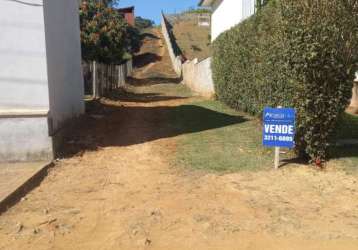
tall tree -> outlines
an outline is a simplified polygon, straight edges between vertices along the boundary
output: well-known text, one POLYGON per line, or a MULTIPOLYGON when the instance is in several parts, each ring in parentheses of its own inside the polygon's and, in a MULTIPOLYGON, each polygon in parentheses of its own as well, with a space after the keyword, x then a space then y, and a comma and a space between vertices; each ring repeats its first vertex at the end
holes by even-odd
POLYGON ((121 63, 124 59, 128 59, 140 46, 140 36, 138 30, 129 26, 122 16, 117 11, 103 3, 100 3, 96 0, 89 0, 83 2, 80 9, 81 36, 83 60, 94 60, 105 63, 112 64, 121 63))

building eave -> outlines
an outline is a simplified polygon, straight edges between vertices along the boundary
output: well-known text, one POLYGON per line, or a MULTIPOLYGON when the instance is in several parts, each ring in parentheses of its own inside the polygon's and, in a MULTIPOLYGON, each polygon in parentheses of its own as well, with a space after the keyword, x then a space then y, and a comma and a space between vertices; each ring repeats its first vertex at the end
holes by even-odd
POLYGON ((129 6, 131 7, 120 8, 116 9, 117 11, 122 12, 134 12, 135 8, 134 6, 129 6))

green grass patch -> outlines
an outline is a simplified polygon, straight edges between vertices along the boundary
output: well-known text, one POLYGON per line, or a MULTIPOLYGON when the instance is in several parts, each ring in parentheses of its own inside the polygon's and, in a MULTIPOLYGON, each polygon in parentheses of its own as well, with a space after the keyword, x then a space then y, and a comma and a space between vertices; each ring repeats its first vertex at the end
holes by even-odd
POLYGON ((334 139, 334 141, 338 142, 338 145, 335 145, 330 148, 330 155, 334 163, 342 167, 350 172, 358 173, 358 116, 346 113, 340 119, 334 139))
POLYGON ((215 171, 258 170, 272 167, 273 163, 273 153, 271 149, 264 148, 261 144, 261 137, 262 131, 260 121, 254 118, 233 110, 218 101, 204 101, 178 107, 170 114, 172 125, 179 134, 183 134, 178 138, 178 148, 176 157, 176 161, 178 165, 190 167, 196 169, 215 171))
POLYGON ((338 124, 336 136, 337 139, 341 139, 345 140, 348 139, 357 139, 358 141, 358 115, 353 115, 348 113, 344 113, 346 114, 343 114, 338 124))
POLYGON ((358 146, 352 146, 346 145, 348 146, 343 146, 331 148, 330 150, 332 154, 332 160, 329 162, 332 164, 338 166, 343 169, 349 173, 351 173, 358 174, 358 146))
MULTIPOLYGON (((178 140, 177 151, 175 159, 177 165, 200 170, 225 172, 266 170, 273 167, 273 150, 262 147, 262 126, 259 120, 244 113, 236 111, 217 101, 212 101, 208 100, 175 107, 170 113, 170 125, 172 130, 179 135, 178 140)), ((356 172, 358 169, 358 146, 341 146, 331 148, 331 164, 339 166, 350 172, 356 172)), ((358 139, 358 117, 346 114, 341 121, 337 131, 337 139, 358 139)), ((292 152, 281 157, 291 161, 294 157, 292 152)))
POLYGON ((152 94, 164 96, 181 97, 190 97, 194 96, 190 89, 185 86, 186 85, 175 83, 164 83, 162 84, 144 85, 139 87, 135 86, 129 86, 131 85, 126 86, 126 87, 125 91, 134 95, 139 94, 148 94, 148 95, 152 94))
POLYGON ((154 92, 163 95, 169 96, 186 97, 190 97, 194 94, 190 91, 191 90, 182 84, 178 84, 172 83, 173 84, 166 83, 164 84, 159 84, 153 85, 149 87, 142 87, 141 91, 146 92, 154 92))

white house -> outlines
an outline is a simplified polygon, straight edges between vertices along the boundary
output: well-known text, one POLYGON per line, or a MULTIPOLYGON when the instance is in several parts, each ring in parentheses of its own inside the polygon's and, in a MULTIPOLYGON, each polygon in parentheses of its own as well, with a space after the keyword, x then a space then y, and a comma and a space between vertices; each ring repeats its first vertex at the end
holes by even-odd
POLYGON ((201 0, 198 6, 205 7, 209 7, 213 9, 212 19, 211 36, 213 41, 223 32, 231 28, 245 19, 255 13, 255 0, 201 0))
POLYGON ((26 161, 49 160, 53 158, 54 138, 68 120, 79 115, 84 112, 83 94, 83 80, 81 70, 81 51, 78 9, 78 0, 0 0, 0 161, 26 161))

